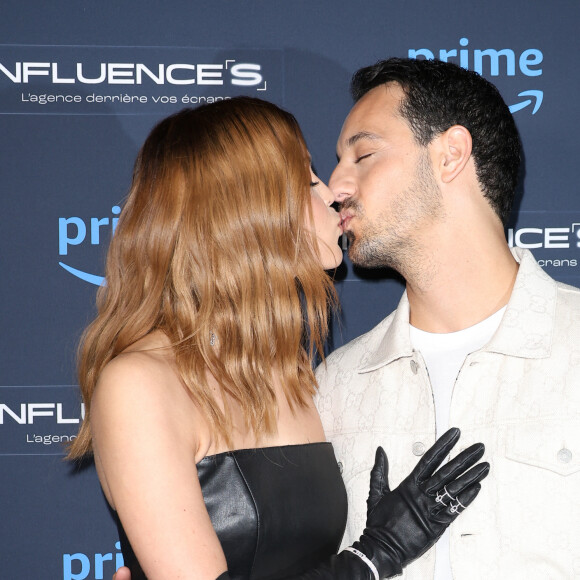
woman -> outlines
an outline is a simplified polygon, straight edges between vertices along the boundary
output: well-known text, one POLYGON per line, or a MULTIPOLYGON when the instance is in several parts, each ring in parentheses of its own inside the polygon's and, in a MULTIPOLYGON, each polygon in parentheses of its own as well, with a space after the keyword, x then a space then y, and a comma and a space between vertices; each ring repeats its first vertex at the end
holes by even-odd
POLYGON ((371 480, 368 528, 354 547, 334 557, 345 526, 346 496, 330 443, 324 443, 324 433, 312 399, 316 386, 311 363, 327 335, 327 309, 334 301, 334 287, 324 271, 340 264, 340 216, 331 208, 332 194, 311 172, 309 155, 295 118, 271 104, 250 98, 238 98, 174 114, 155 127, 139 153, 129 194, 109 250, 106 271, 107 284, 98 291, 99 314, 83 336, 79 372, 87 415, 68 457, 75 459, 92 452, 104 494, 117 514, 126 562, 136 578, 246 578, 317 577, 370 578, 394 574, 433 543, 456 514, 440 500, 444 489, 466 506, 475 496, 488 467, 483 463, 460 475, 482 456, 482 445, 472 447, 432 476, 433 472, 456 441, 459 433, 449 431, 394 493, 384 489, 386 458, 380 449, 371 480))

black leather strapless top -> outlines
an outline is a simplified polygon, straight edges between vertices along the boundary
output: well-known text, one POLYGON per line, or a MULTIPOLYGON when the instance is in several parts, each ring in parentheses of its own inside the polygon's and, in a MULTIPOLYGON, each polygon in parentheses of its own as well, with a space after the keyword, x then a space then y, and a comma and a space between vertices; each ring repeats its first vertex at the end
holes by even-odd
MULTIPOLYGON (((346 525, 347 501, 346 493, 331 444, 325 442, 308 444, 231 451, 205 457, 196 465, 206 506, 227 560, 231 580, 279 580, 308 570, 337 551, 346 525)), ((132 569, 132 580, 141 580, 145 578, 118 519, 117 521, 125 564, 132 569)))

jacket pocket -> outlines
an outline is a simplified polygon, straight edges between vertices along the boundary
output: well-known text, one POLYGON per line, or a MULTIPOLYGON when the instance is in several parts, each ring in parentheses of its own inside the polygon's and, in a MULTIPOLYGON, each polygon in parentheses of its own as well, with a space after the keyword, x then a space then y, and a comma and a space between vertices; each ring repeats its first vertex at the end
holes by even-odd
POLYGON ((507 427, 505 441, 505 457, 510 460, 549 470, 563 476, 568 476, 580 471, 580 416, 573 417, 540 419, 507 427))

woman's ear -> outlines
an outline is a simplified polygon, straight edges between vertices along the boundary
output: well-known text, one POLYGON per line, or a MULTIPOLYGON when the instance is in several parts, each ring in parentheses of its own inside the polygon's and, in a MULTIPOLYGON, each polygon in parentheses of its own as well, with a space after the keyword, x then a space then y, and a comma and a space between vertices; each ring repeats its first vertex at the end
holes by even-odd
POLYGON ((460 125, 454 125, 439 136, 440 156, 439 170, 441 181, 448 183, 452 181, 462 172, 471 156, 472 146, 472 138, 470 132, 464 127, 460 125))

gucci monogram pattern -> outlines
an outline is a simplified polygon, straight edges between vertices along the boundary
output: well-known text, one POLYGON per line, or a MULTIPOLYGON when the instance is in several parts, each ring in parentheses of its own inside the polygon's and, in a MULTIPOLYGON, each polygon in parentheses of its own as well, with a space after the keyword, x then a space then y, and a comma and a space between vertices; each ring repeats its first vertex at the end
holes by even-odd
MULTIPOLYGON (((497 332, 485 347, 467 356, 455 382, 450 411, 450 424, 463 430, 456 454, 476 441, 484 441, 491 470, 475 503, 451 526, 451 562, 455 580, 542 580, 580 578, 580 290, 554 281, 538 266, 529 250, 513 249, 520 266, 513 292, 497 332)), ((390 462, 389 482, 393 488, 410 472, 423 452, 435 442, 435 413, 430 381, 421 353, 413 351, 409 337, 409 304, 404 293, 397 310, 370 331, 334 352, 316 371, 320 388, 317 403, 326 433, 342 466, 349 499, 349 517, 343 545, 348 545, 363 532, 369 479, 376 446, 383 445, 390 462)), ((433 578, 434 548, 406 568, 403 578, 410 580, 433 578)))

